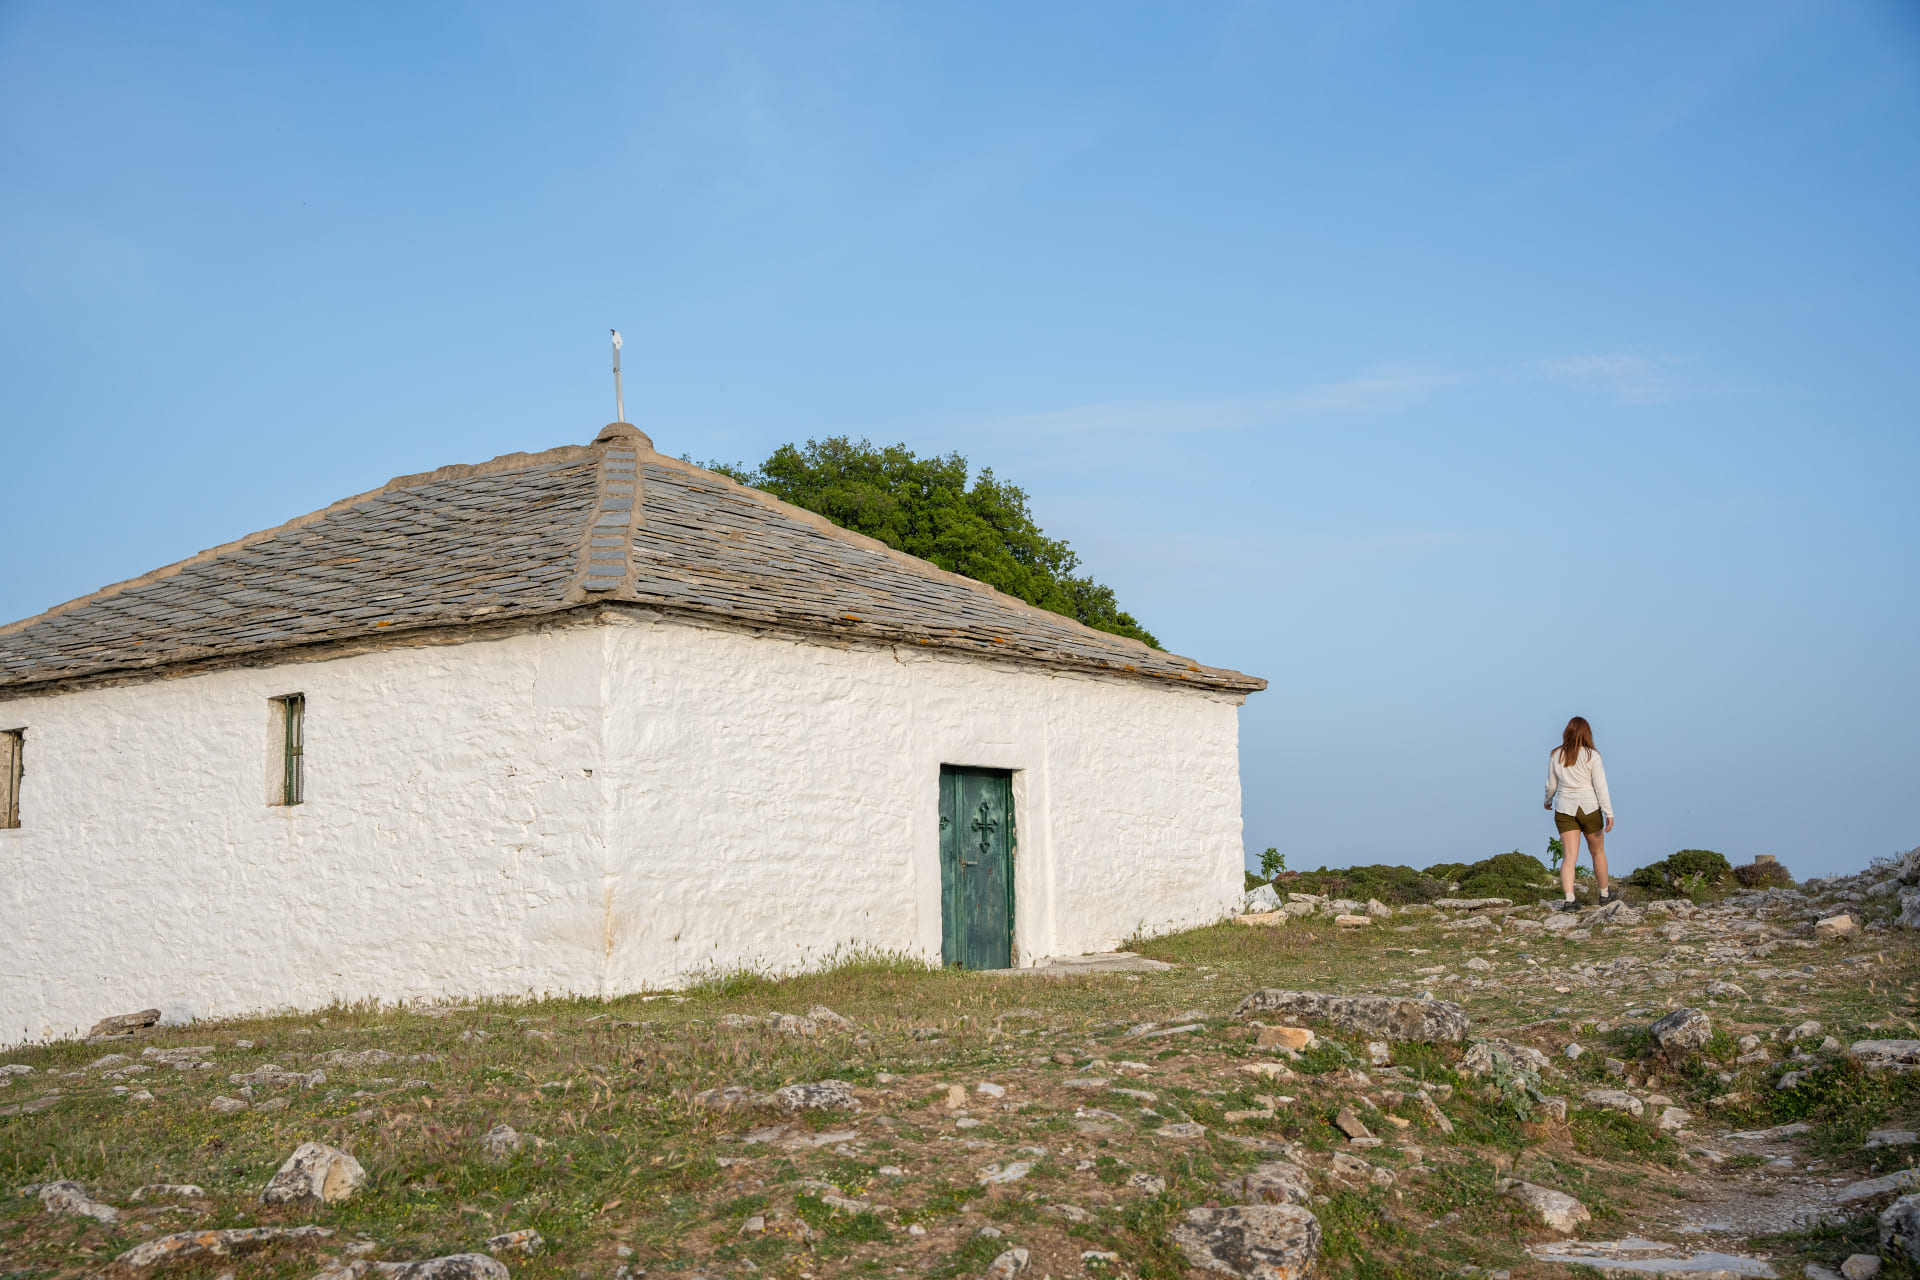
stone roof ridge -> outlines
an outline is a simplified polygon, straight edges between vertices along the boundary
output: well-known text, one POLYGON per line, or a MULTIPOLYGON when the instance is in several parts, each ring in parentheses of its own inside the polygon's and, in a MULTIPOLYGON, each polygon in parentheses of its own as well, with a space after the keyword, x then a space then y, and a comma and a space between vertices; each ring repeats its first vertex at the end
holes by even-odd
POLYGON ((650 438, 629 423, 613 423, 604 428, 590 448, 598 455, 598 474, 595 505, 582 536, 579 573, 567 596, 570 601, 611 596, 617 599, 630 586, 636 534, 644 524, 644 481, 640 471, 641 454, 654 455, 650 438))
POLYGON ((177 576, 183 571, 316 523, 361 504, 395 492, 444 481, 499 473, 552 463, 588 460, 596 455, 593 446, 567 445, 533 453, 513 452, 476 464, 452 464, 430 471, 399 476, 374 489, 336 501, 326 507, 294 517, 282 524, 209 548, 184 559, 56 605, 35 615, 0 625, 0 637, 15 634, 37 624, 143 586, 177 576))

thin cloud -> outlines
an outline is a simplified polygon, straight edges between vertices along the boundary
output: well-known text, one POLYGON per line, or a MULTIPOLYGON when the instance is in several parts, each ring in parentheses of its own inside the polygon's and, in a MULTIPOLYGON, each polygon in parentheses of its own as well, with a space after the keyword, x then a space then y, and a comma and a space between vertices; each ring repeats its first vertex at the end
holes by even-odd
POLYGON ((1610 393, 1622 401, 1641 404, 1662 403, 1683 398, 1691 389, 1671 371, 1679 362, 1669 358, 1622 354, 1599 354, 1562 357, 1540 361, 1535 367, 1547 378, 1585 388, 1596 388, 1610 393))
POLYGON ((1265 398, 1165 401, 1106 402, 1015 416, 982 424, 985 429, 1034 434, 1227 431, 1251 429, 1283 421, 1322 415, 1358 415, 1404 408, 1437 391, 1466 384, 1473 375, 1431 370, 1390 370, 1355 378, 1322 384, 1289 395, 1265 398))
POLYGON ((1032 435, 1222 432, 1253 430, 1302 419, 1332 416, 1359 416, 1404 410, 1442 393, 1477 385, 1545 379, 1585 391, 1601 391, 1629 404, 1657 404, 1710 393, 1710 389, 1680 375, 1685 362, 1677 358, 1613 353, 1572 355, 1479 370, 1388 367, 1361 376, 1319 384, 1292 393, 1271 397, 1101 402, 993 419, 978 424, 978 429, 1032 435))

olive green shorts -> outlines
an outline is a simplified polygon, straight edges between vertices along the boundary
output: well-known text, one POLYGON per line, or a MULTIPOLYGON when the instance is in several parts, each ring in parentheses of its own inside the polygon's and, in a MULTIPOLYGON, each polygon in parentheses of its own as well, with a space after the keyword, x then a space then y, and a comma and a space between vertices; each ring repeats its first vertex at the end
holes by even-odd
POLYGON ((1589 813, 1583 809, 1574 814, 1556 811, 1554 815, 1556 830, 1563 835, 1576 829, 1590 836, 1602 834, 1605 819, 1600 812, 1589 813))

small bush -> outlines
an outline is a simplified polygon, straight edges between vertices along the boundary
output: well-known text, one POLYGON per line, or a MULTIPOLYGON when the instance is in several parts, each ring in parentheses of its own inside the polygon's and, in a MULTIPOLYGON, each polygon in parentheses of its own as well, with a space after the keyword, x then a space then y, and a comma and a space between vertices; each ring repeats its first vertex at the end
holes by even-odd
POLYGON ((1459 882, 1459 894, 1468 897, 1506 897, 1518 902, 1536 897, 1539 892, 1554 887, 1556 875, 1537 859, 1516 850, 1473 864, 1459 882))
POLYGON ((1671 894, 1689 894, 1696 889, 1720 886, 1734 879, 1734 870, 1723 855, 1709 850, 1681 850, 1665 859, 1639 868, 1626 878, 1627 883, 1654 893, 1671 894))
POLYGON ((1428 902, 1445 894, 1447 882, 1434 879, 1405 866, 1374 864, 1360 867, 1330 870, 1325 867, 1313 872, 1281 872, 1274 880, 1276 889, 1285 892, 1323 894, 1331 897, 1364 900, 1371 898, 1393 905, 1428 902))
POLYGON ((1761 863, 1756 862, 1735 867, 1731 871, 1735 880, 1743 887, 1752 889, 1792 888, 1794 881, 1784 866, 1776 862, 1761 863))

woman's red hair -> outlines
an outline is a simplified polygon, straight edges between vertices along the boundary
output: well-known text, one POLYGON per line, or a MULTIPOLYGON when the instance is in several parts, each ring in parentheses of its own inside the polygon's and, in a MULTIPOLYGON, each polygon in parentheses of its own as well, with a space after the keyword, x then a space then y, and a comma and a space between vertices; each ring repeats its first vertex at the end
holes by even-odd
POLYGON ((1575 716, 1569 720, 1563 733, 1563 741, 1559 752, 1563 767, 1571 767, 1577 764, 1582 749, 1597 752, 1590 725, 1583 717, 1575 716))

